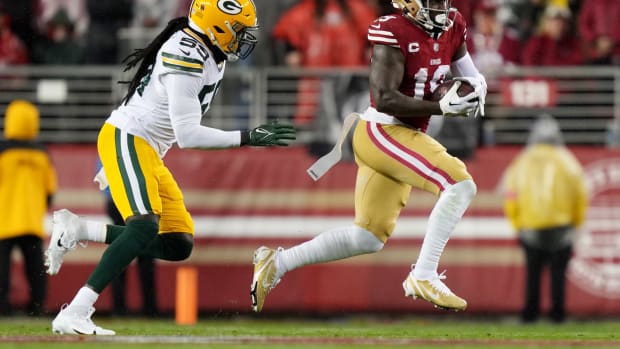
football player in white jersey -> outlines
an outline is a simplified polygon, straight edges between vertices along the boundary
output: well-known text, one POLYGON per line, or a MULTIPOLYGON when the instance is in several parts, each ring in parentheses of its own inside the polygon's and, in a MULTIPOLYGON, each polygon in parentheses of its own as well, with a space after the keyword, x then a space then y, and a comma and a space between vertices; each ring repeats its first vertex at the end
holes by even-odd
POLYGON ((466 49, 466 25, 462 16, 451 6, 451 0, 391 0, 394 5, 401 13, 380 17, 369 25, 367 37, 373 48, 370 69, 370 106, 361 116, 353 136, 353 147, 358 168, 355 192, 355 219, 353 225, 324 232, 311 240, 288 249, 272 249, 262 246, 254 252, 255 271, 251 287, 251 293, 254 311, 261 311, 265 298, 285 273, 304 265, 330 261, 379 251, 392 234, 398 217, 413 187, 440 196, 429 217, 427 229, 417 262, 403 282, 405 295, 424 299, 441 308, 455 310, 466 310, 467 302, 453 293, 444 283, 445 276, 437 272, 439 260, 450 235, 476 193, 476 186, 463 162, 447 153, 446 148, 425 133, 431 115, 466 117, 483 112, 486 82, 473 63, 466 49), (435 88, 442 83, 448 72, 474 86, 475 91, 461 98, 455 91, 463 81, 457 81, 440 101, 432 101, 431 96, 435 88))
POLYGON ((54 212, 52 234, 46 257, 49 275, 58 273, 65 255, 83 241, 103 242, 109 245, 93 273, 71 302, 63 307, 52 323, 52 332, 60 334, 110 335, 116 332, 95 325, 91 319, 97 298, 107 285, 139 255, 173 261, 187 259, 192 251, 194 227, 191 217, 184 204, 181 190, 162 160, 168 149, 175 143, 181 148, 216 149, 244 146, 285 146, 295 138, 295 129, 291 126, 276 124, 266 124, 250 130, 238 131, 225 131, 200 125, 201 117, 206 113, 223 77, 226 62, 247 58, 256 44, 257 16, 253 0, 194 0, 191 5, 189 16, 175 19, 144 49, 136 51, 125 60, 128 69, 138 67, 121 104, 106 121, 99 134, 97 146, 103 169, 96 178, 104 189, 108 184, 114 202, 127 224, 121 227, 83 220, 66 209, 54 212))

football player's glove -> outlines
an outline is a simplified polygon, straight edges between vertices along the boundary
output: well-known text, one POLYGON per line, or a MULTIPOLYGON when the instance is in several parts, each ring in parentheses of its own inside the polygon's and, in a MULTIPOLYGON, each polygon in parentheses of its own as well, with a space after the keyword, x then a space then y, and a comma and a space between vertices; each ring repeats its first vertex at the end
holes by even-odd
POLYGON ((470 93, 462 97, 459 96, 457 91, 461 85, 461 81, 455 81, 455 82, 445 95, 439 100, 440 107, 444 116, 467 116, 476 110, 479 104, 479 97, 476 91, 470 93))
POLYGON ((485 114, 485 103, 487 91, 487 85, 485 77, 481 73, 476 77, 454 77, 455 80, 465 81, 473 86, 475 90, 478 94, 478 106, 476 109, 474 116, 479 116, 477 115, 484 116, 485 114))
POLYGON ((296 130, 293 126, 289 125, 280 124, 276 121, 261 125, 251 130, 243 131, 242 134, 241 145, 260 146, 287 146, 291 141, 296 139, 296 130))

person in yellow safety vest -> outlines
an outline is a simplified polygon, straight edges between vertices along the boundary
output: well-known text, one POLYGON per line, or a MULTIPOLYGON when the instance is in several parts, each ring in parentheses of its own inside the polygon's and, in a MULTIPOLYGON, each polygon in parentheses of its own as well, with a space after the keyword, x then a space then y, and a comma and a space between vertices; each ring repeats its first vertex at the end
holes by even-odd
POLYGON ((0 214, 0 286, 0 315, 10 315, 14 310, 9 301, 11 270, 11 255, 14 247, 19 247, 23 257, 24 268, 30 289, 30 298, 26 311, 27 315, 35 316, 43 314, 47 287, 43 256, 43 240, 46 236, 44 225, 44 218, 57 187, 57 179, 56 172, 45 146, 36 140, 39 133, 39 112, 36 106, 26 100, 15 100, 10 103, 6 110, 4 124, 4 140, 0 141, 0 214))
POLYGON ((573 241, 576 230, 584 221, 587 208, 587 196, 583 171, 581 165, 571 152, 564 146, 558 122, 548 115, 543 115, 534 124, 530 133, 527 147, 509 165, 503 182, 504 194, 504 214, 518 233, 519 242, 523 249, 526 263, 526 277, 525 298, 521 318, 524 323, 534 322, 538 319, 540 312, 540 290, 542 269, 546 266, 550 266, 551 288, 551 307, 549 315, 551 321, 559 323, 565 321, 565 290, 567 266, 572 254, 573 241))

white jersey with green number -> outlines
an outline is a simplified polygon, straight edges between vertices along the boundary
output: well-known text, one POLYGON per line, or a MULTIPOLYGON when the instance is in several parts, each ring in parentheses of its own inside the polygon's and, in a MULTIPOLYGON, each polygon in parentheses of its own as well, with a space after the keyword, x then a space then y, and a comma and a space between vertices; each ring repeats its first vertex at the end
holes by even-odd
POLYGON ((200 126, 201 117, 206 113, 221 82, 225 68, 225 61, 217 64, 213 54, 195 33, 186 28, 175 33, 163 44, 158 53, 154 64, 143 78, 130 100, 113 111, 107 121, 124 132, 143 138, 163 157, 169 148, 176 142, 183 148, 225 148, 239 145, 239 132, 233 133, 200 126))

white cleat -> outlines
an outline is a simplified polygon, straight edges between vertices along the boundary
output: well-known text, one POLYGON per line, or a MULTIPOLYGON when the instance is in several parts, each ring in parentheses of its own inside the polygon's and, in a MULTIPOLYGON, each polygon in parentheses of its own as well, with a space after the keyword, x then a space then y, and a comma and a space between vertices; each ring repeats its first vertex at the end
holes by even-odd
POLYGON ((80 218, 68 210, 62 209, 53 213, 53 226, 51 238, 47 249, 45 253, 45 266, 47 266, 47 273, 50 275, 54 275, 58 273, 64 259, 65 254, 75 249, 79 242, 77 238, 78 231, 81 227, 80 218))
POLYGON ((81 309, 78 307, 71 308, 65 304, 57 316, 52 322, 52 330, 54 334, 83 335, 116 335, 115 331, 102 328, 94 324, 91 318, 92 314, 95 312, 95 308, 91 307, 87 309, 85 307, 81 309))

